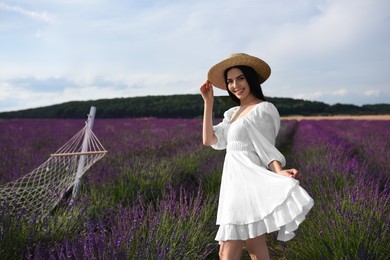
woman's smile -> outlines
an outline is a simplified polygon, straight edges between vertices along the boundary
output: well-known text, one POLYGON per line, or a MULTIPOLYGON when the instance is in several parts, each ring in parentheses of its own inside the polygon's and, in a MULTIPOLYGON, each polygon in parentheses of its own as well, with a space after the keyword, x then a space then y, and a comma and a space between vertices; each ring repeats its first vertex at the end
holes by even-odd
POLYGON ((237 89, 232 93, 235 93, 237 95, 241 95, 243 93, 244 89, 245 88, 240 88, 242 89, 237 89))

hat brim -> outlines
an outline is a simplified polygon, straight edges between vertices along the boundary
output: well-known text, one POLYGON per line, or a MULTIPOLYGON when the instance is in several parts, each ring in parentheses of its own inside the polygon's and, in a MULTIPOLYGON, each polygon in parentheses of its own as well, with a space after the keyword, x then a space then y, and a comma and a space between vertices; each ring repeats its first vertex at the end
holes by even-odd
POLYGON ((260 84, 266 81, 269 77, 271 73, 270 67, 267 63, 260 59, 256 57, 245 54, 236 54, 216 64, 209 70, 208 75, 208 80, 216 87, 221 89, 226 90, 226 83, 224 77, 224 73, 226 69, 237 66, 242 65, 247 66, 253 68, 256 72, 259 78, 260 84))

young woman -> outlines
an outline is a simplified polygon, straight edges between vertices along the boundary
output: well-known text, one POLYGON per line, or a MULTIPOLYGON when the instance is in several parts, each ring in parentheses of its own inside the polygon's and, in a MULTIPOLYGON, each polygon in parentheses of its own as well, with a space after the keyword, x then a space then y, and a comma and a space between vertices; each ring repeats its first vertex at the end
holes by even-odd
POLYGON ((272 103, 266 101, 262 92, 261 85, 270 76, 271 70, 267 63, 260 59, 246 54, 235 54, 213 66, 208 73, 208 80, 201 86, 200 91, 204 101, 203 138, 203 144, 218 149, 226 149, 226 155, 223 170, 220 192, 217 219, 218 231, 215 239, 220 242, 220 250, 219 254, 221 259, 240 259, 244 243, 252 259, 269 259, 265 234, 278 230, 278 240, 287 241, 294 237, 294 231, 303 220, 313 205, 313 200, 299 184, 297 178, 299 174, 296 169, 282 169, 285 165, 285 158, 275 147, 275 141, 280 125, 280 119, 278 111, 272 103), (213 86, 227 90, 229 95, 238 105, 226 111, 222 122, 213 127, 212 116, 214 96, 213 91, 213 86))

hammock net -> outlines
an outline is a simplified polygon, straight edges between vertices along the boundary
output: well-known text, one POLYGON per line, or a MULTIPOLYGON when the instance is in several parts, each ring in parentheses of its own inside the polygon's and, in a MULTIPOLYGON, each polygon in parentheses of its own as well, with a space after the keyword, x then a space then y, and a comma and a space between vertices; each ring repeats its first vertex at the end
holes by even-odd
MULTIPOLYGON (((21 214, 24 216, 31 216, 39 218, 43 217, 50 213, 72 187, 78 184, 79 179, 92 165, 105 156, 106 151, 88 125, 83 128, 59 149, 53 154, 51 154, 50 158, 33 171, 14 181, 0 186, 0 210, 6 210, 13 214, 21 214)), ((75 186, 72 191, 75 192, 75 186)))

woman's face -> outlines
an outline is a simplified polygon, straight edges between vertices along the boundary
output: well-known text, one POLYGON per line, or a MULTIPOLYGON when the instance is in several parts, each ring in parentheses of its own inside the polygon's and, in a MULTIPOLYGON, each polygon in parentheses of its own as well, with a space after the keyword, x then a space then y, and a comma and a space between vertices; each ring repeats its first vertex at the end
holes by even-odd
POLYGON ((240 100, 242 100, 249 96, 251 93, 249 85, 244 75, 240 69, 236 68, 231 68, 227 73, 227 86, 230 91, 240 100))

